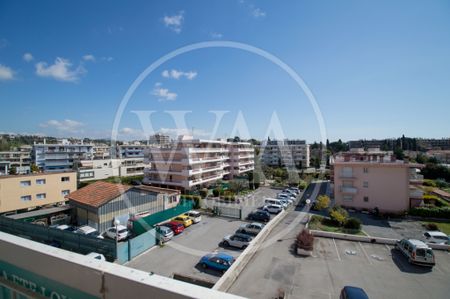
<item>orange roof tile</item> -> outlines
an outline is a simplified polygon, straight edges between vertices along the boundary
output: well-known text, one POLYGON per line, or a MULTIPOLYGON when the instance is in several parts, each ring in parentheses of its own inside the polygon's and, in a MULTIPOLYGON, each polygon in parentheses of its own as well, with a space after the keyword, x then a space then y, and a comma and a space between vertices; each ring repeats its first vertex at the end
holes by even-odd
POLYGON ((70 201, 81 203, 81 204, 93 207, 99 207, 113 199, 118 197, 133 187, 120 184, 109 183, 109 182, 98 181, 69 194, 67 197, 70 201))

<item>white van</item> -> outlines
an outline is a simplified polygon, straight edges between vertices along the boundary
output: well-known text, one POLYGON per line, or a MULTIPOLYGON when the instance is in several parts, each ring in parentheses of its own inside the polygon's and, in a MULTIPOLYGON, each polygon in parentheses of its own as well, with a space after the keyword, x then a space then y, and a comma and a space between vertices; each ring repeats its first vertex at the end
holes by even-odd
POLYGON ((283 201, 279 199, 266 198, 265 200, 265 204, 268 205, 279 205, 283 207, 284 208, 288 207, 287 206, 287 204, 283 201))
POLYGON ((419 240, 411 239, 402 239, 396 243, 395 247, 403 253, 408 259, 408 263, 414 264, 433 267, 435 264, 435 259, 434 254, 431 248, 423 242, 419 240))

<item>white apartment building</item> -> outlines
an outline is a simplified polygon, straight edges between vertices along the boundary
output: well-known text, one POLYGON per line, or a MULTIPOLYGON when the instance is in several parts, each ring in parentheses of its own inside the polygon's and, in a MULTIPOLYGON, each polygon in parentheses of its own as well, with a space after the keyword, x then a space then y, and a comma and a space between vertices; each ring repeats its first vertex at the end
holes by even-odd
POLYGON ((305 140, 292 140, 287 139, 283 140, 266 140, 262 142, 261 147, 261 160, 263 164, 270 166, 279 166, 291 168, 297 167, 298 168, 308 168, 310 165, 310 147, 305 140))
POLYGON ((95 159, 101 159, 99 160, 107 159, 111 158, 111 146, 110 146, 106 144, 95 144, 93 147, 94 154, 93 157, 95 159))
POLYGON ((205 186, 223 178, 228 179, 241 174, 254 170, 254 150, 250 143, 234 143, 221 140, 208 140, 194 139, 189 136, 180 136, 178 140, 163 148, 153 147, 148 147, 145 152, 145 159, 144 163, 147 165, 144 171, 144 184, 164 186, 180 189, 189 189, 200 186, 205 186))
POLYGON ((40 169, 46 172, 57 171, 64 171, 73 170, 74 164, 82 160, 89 160, 93 159, 94 151, 92 144, 72 144, 65 140, 57 144, 46 144, 44 139, 44 143, 40 144, 34 144, 32 150, 32 160, 40 169))
POLYGON ((31 159, 31 146, 24 145, 19 148, 12 151, 4 151, 0 152, 0 175, 5 175, 9 174, 11 167, 15 168, 17 174, 26 174, 30 173, 31 159))
POLYGON ((150 136, 149 140, 149 144, 151 145, 155 145, 164 146, 169 144, 170 142, 170 137, 169 135, 161 134, 158 133, 151 136, 150 136))

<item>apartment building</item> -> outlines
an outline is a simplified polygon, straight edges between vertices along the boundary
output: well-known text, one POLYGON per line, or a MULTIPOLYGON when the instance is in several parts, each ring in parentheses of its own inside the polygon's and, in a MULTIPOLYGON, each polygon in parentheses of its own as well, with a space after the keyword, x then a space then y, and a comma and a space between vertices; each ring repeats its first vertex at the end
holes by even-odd
POLYGON ((31 209, 42 206, 58 204, 66 201, 65 196, 77 189, 77 176, 76 172, 54 172, 52 173, 40 173, 24 175, 16 175, 0 176, 0 213, 12 212, 31 209))
POLYGON ((11 151, 4 151, 0 152, 0 175, 8 175, 12 167, 14 167, 17 174, 26 174, 30 173, 31 159, 31 146, 25 145, 11 151))
POLYGON ((450 150, 430 150, 426 152, 426 156, 435 158, 439 163, 446 164, 450 164, 450 150))
POLYGON ((46 172, 50 172, 54 171, 58 172, 63 171, 68 171, 73 169, 75 164, 82 160, 89 160, 93 159, 94 153, 93 144, 70 144, 67 140, 63 140, 61 143, 55 144, 46 144, 45 141, 41 144, 34 144, 32 151, 32 160, 40 169, 46 172))
POLYGON ((197 187, 206 186, 221 179, 228 179, 245 173, 254 170, 254 150, 250 143, 234 143, 221 140, 210 140, 194 139, 190 136, 181 136, 168 147, 150 147, 146 149, 144 162, 147 166, 144 171, 144 183, 153 185, 168 186, 180 189, 190 189, 197 187))
POLYGON ((266 165, 271 166, 278 166, 292 168, 296 167, 299 168, 308 168, 310 165, 310 147, 305 140, 292 140, 287 139, 283 140, 267 140, 262 142, 261 149, 261 162, 266 165))
POLYGON ((100 160, 107 159, 111 158, 111 146, 110 146, 106 144, 95 144, 93 147, 93 159, 98 159, 100 160))
POLYGON ((416 186, 423 184, 423 177, 420 173, 420 169, 423 165, 400 160, 396 160, 392 152, 385 152, 378 149, 352 149, 351 151, 340 153, 331 158, 331 163, 332 173, 331 180, 334 185, 334 198, 337 205, 359 209, 364 209, 371 210, 377 207, 381 212, 400 213, 420 204, 423 198, 423 191, 416 186))
POLYGON ((149 137, 149 144, 152 145, 165 146, 169 144, 170 143, 170 139, 169 135, 159 134, 155 134, 149 137))

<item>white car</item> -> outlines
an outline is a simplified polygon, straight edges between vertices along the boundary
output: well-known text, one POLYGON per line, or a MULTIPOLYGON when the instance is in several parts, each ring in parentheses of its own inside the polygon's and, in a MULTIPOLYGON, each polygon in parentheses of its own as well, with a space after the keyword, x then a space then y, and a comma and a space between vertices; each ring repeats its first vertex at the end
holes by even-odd
POLYGON ((98 253, 94 252, 92 252, 87 254, 86 253, 86 257, 93 259, 96 259, 102 261, 106 261, 106 260, 103 254, 98 253))
POLYGON ((251 223, 245 224, 240 226, 239 231, 240 232, 244 233, 248 233, 256 235, 264 228, 264 224, 259 223, 257 222, 253 222, 255 223, 251 223))
POLYGON ((283 207, 281 205, 271 204, 263 207, 263 211, 264 210, 272 214, 276 214, 280 213, 283 209, 283 207))
POLYGON ((248 246, 252 239, 252 237, 248 235, 236 233, 237 234, 225 236, 222 243, 225 247, 231 246, 239 248, 244 249, 248 246))
MULTIPOLYGON (((117 228, 117 240, 120 241, 125 239, 129 237, 130 235, 130 233, 126 227, 122 225, 118 225, 117 228)), ((116 227, 111 227, 106 230, 105 234, 108 238, 115 239, 116 239, 116 227)))
POLYGON ((201 222, 201 213, 197 211, 190 211, 184 214, 189 217, 192 221, 195 224, 201 222))
POLYGON ((85 225, 80 227, 76 230, 75 229, 75 233, 79 234, 86 235, 94 237, 101 239, 105 239, 104 238, 95 228, 85 225))
POLYGON ((446 245, 444 244, 450 244, 449 241, 449 236, 446 235, 446 234, 439 231, 428 231, 423 234, 426 240, 426 242, 431 243, 446 245))

